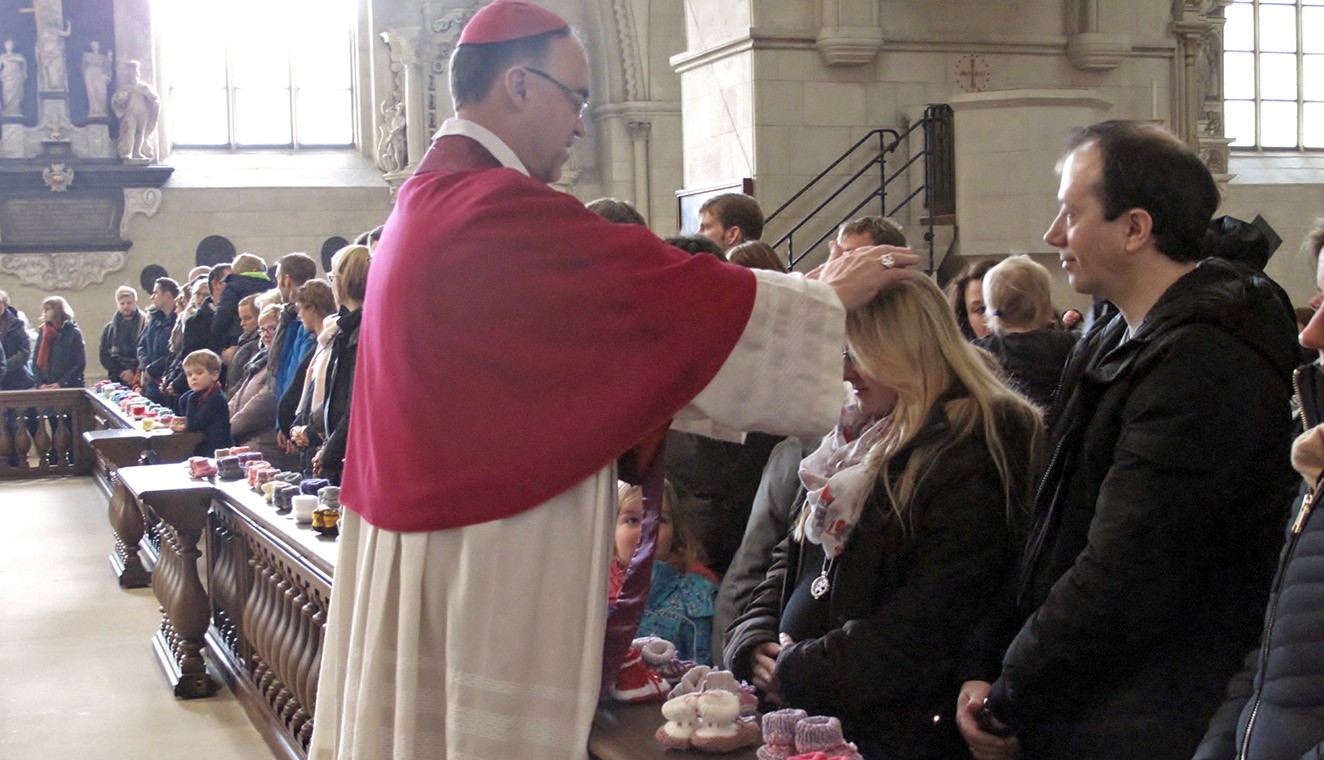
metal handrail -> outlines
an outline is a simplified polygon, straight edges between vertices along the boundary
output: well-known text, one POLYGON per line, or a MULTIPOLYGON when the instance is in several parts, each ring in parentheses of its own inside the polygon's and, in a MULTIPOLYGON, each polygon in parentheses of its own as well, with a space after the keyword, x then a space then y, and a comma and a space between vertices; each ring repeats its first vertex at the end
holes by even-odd
POLYGON ((886 128, 874 129, 858 140, 766 218, 765 223, 771 221, 812 190, 839 166, 876 137, 879 141, 878 147, 865 164, 843 181, 799 221, 793 225, 772 245, 775 249, 786 243, 786 257, 792 270, 811 252, 836 233, 837 228, 874 200, 878 200, 880 213, 884 216, 892 216, 904 208, 921 193, 925 193, 925 206, 931 209, 925 236, 929 249, 929 270, 935 267, 933 244, 933 216, 930 200, 932 177, 931 167, 926 166, 925 181, 889 210, 887 206, 887 187, 904 174, 918 161, 927 159, 934 154, 935 146, 930 144, 930 130, 924 128, 950 112, 948 106, 929 106, 922 118, 903 131, 886 128), (865 176, 876 164, 879 168, 879 185, 807 247, 796 254, 794 236, 865 176), (917 129, 924 129, 924 146, 888 175, 886 158, 900 149, 902 141, 908 139, 917 129))

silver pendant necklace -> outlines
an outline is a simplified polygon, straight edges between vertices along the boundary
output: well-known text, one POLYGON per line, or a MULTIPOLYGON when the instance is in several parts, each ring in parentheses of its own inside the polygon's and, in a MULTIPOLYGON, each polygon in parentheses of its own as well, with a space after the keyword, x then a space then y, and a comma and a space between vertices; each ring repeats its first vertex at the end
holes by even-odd
POLYGON ((811 595, 815 600, 820 599, 828 593, 830 589, 830 584, 829 575, 833 559, 825 558, 820 575, 813 581, 810 588, 811 595))

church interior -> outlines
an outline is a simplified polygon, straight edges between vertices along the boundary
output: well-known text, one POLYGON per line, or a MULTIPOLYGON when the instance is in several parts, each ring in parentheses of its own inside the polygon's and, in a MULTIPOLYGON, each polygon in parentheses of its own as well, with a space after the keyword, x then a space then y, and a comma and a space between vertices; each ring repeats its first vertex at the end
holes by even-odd
MULTIPOLYGON (((556 186, 583 201, 612 196, 632 202, 658 236, 696 231, 696 201, 722 191, 748 192, 769 216, 763 238, 802 272, 826 259, 828 240, 843 221, 871 213, 898 221, 927 270, 944 280, 979 259, 1023 252, 1052 271, 1054 304, 1088 312, 1090 298, 1072 291, 1044 234, 1058 211, 1056 166, 1071 129, 1109 118, 1157 123, 1195 149, 1213 173, 1224 199, 1217 215, 1266 220, 1283 242, 1265 270, 1299 306, 1315 295, 1313 264, 1297 251, 1324 201, 1324 6, 1295 0, 540 0, 569 21, 589 55, 591 85, 586 128, 556 186)), ((0 289, 33 321, 47 296, 60 295, 73 307, 91 344, 123 285, 136 287, 144 307, 154 280, 254 252, 269 263, 292 251, 306 253, 326 272, 336 250, 384 222, 439 126, 453 113, 447 75, 459 34, 485 0, 235 0, 225 3, 180 3, 175 0, 0 0, 0 289)), ((211 592, 216 614, 240 616, 235 568, 269 550, 274 529, 237 507, 221 520, 230 544, 176 526, 160 553, 202 563, 192 575, 124 589, 124 526, 106 524, 125 497, 113 465, 135 465, 151 446, 122 460, 73 439, 116 415, 115 408, 70 397, 53 400, 69 419, 42 444, 69 452, 65 467, 0 468, 0 565, 9 578, 0 595, 0 757, 302 757, 309 667, 328 563, 312 558, 303 581, 270 581, 305 586, 286 639, 306 641, 270 654, 301 674, 284 695, 286 736, 257 707, 262 677, 238 687, 248 650, 219 628, 204 646, 234 645, 236 664, 161 676, 151 641, 161 618, 156 585, 175 582, 211 592), (206 695, 180 691, 188 677, 210 679, 206 695)), ((4 410, 24 405, 0 392, 4 410)), ((88 386, 102 377, 89 359, 88 386)))

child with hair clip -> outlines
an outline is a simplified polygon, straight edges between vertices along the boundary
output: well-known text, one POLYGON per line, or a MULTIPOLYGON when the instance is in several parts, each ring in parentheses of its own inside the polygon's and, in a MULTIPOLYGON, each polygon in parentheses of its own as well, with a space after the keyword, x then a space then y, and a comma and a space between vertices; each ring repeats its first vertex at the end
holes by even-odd
MULTIPOLYGON (((711 650, 712 625, 717 587, 717 578, 699 559, 695 542, 674 508, 678 496, 668 480, 665 489, 649 595, 638 633, 639 637, 656 636, 674 644, 677 658, 712 665, 711 650)), ((619 483, 618 510, 608 603, 614 605, 640 537, 643 509, 642 490, 637 486, 619 483)))

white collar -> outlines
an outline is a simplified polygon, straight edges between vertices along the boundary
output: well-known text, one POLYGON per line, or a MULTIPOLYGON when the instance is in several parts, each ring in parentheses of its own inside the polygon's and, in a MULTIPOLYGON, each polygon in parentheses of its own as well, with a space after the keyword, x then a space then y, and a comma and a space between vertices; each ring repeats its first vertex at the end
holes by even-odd
POLYGON ((455 135, 465 136, 478 142, 505 167, 514 169, 528 176, 529 172, 515 153, 500 137, 478 123, 457 117, 452 117, 447 119, 433 136, 433 141, 442 136, 455 135))

